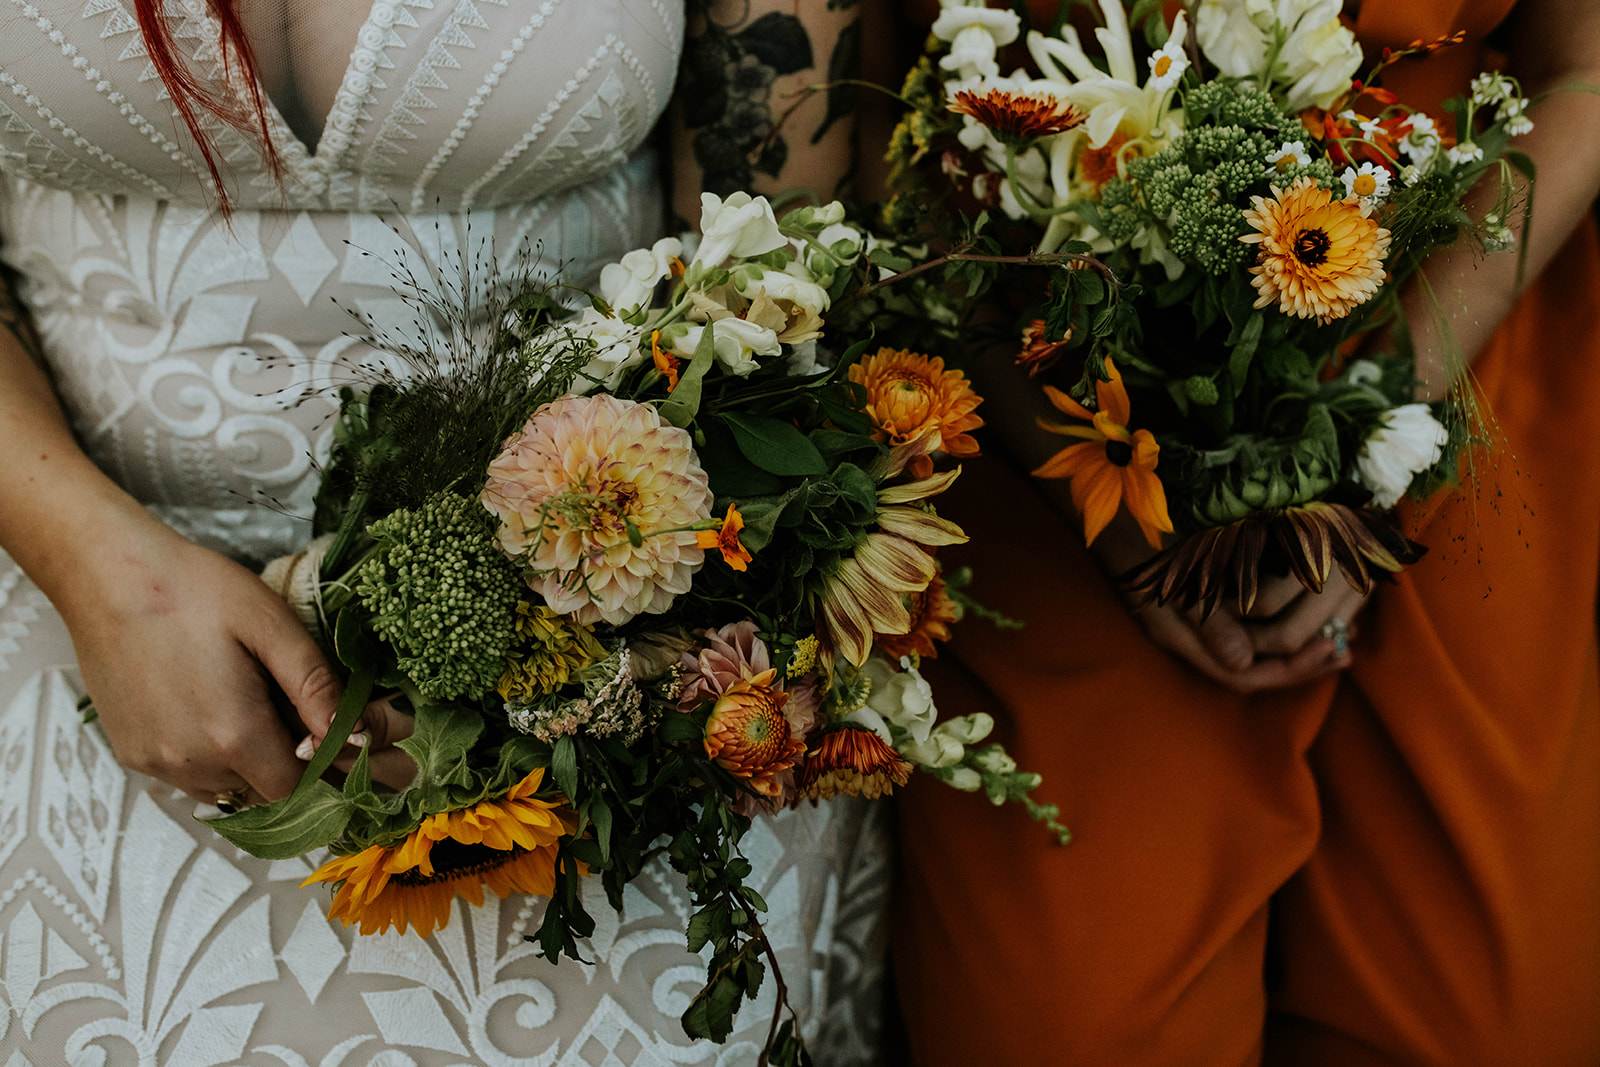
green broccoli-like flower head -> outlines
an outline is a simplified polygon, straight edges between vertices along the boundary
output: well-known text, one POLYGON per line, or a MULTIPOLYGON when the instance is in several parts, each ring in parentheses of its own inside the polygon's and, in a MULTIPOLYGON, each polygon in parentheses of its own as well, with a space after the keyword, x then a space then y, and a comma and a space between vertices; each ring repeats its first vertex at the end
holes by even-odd
POLYGON ((417 509, 401 509, 372 524, 369 531, 378 546, 357 572, 354 592, 371 615, 373 629, 396 653, 399 667, 429 699, 454 699, 492 692, 503 671, 515 635, 516 605, 525 591, 518 567, 497 547, 493 519, 475 499, 446 491, 430 497, 417 509))

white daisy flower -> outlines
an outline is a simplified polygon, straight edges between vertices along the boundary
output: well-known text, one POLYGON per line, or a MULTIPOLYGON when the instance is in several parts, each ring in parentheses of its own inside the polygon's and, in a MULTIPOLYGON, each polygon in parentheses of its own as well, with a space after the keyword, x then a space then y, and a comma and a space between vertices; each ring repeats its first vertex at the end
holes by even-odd
POLYGON ((1481 147, 1470 141, 1465 141, 1453 146, 1446 150, 1446 157, 1452 165, 1459 166, 1484 159, 1481 147))
POLYGON ((1397 143, 1399 151, 1420 167, 1425 167, 1437 152, 1440 141, 1436 124, 1432 117, 1424 113, 1416 112, 1409 116, 1407 134, 1397 143))
POLYGON ((1352 198, 1358 201, 1364 214, 1368 213, 1390 195, 1391 173, 1383 166, 1365 162, 1359 168, 1347 167, 1341 176, 1347 198, 1352 198))
POLYGON ((1274 166, 1277 171, 1282 172, 1287 171, 1294 166, 1309 166, 1312 162, 1303 142, 1299 141, 1283 142, 1279 149, 1269 153, 1266 157, 1266 161, 1274 166))
POLYGON ((1476 76, 1471 83, 1471 95, 1473 102, 1481 106, 1491 106, 1509 97, 1512 91, 1512 85, 1504 75, 1497 72, 1483 72, 1476 76))
POLYGON ((1506 123, 1506 132, 1512 136, 1521 136, 1531 132, 1534 127, 1532 120, 1526 116, 1526 110, 1530 102, 1525 98, 1512 96, 1506 98, 1499 111, 1499 118, 1506 123))
POLYGON ((1382 122, 1376 118, 1364 118, 1355 111, 1347 109, 1338 116, 1346 122, 1356 125, 1365 139, 1372 139, 1383 133, 1382 122))
POLYGON ((1149 57, 1148 61, 1150 76, 1146 82, 1146 86, 1164 92, 1176 86, 1189 65, 1189 61, 1183 51, 1182 42, 1169 39, 1168 43, 1149 57))

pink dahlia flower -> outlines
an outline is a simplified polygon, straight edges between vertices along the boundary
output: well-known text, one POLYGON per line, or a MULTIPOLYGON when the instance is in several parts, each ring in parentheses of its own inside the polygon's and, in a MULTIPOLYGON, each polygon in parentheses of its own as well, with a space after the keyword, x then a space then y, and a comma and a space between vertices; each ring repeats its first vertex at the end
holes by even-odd
POLYGON ((554 610, 586 624, 623 624, 639 614, 665 612, 676 596, 687 591, 705 556, 690 527, 709 518, 714 498, 686 431, 663 422, 653 407, 603 394, 562 398, 538 409, 492 463, 481 501, 500 519, 499 540, 506 553, 527 564, 529 585, 554 610))

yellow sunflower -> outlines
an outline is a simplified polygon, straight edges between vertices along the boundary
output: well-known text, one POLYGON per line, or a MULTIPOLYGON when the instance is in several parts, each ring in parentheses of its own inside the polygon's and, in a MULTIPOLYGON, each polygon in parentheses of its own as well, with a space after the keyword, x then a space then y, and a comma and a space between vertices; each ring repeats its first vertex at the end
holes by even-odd
POLYGON ((1254 306, 1261 309, 1276 303, 1283 314, 1304 318, 1315 318, 1323 325, 1345 316, 1376 294, 1385 278, 1384 262, 1391 234, 1363 213, 1355 199, 1334 200, 1332 193, 1303 176, 1286 191, 1273 188, 1273 198, 1252 197, 1253 207, 1243 213, 1252 230, 1240 240, 1259 246, 1259 263, 1250 269, 1258 296, 1254 306))
POLYGON ((302 883, 332 883, 337 885, 329 915, 349 925, 359 923, 361 934, 412 929, 425 936, 448 924, 454 899, 461 896, 475 906, 483 904, 485 886, 501 898, 516 894, 549 896, 554 891, 557 848, 560 838, 573 832, 575 823, 563 799, 543 800, 536 796, 545 773, 542 768, 531 772, 502 797, 486 800, 465 809, 431 815, 395 846, 374 845, 354 854, 330 859, 302 883))

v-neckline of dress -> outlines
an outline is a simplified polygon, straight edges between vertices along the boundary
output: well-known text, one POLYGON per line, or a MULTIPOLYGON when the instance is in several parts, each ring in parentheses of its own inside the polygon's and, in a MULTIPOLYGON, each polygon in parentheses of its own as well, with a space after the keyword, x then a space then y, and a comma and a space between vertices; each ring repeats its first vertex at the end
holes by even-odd
MULTIPOLYGON (((338 165, 353 141, 357 117, 371 96, 378 56, 385 46, 384 37, 391 33, 400 0, 371 0, 349 50, 341 79, 330 106, 316 130, 315 143, 308 143, 290 125, 280 107, 257 76, 256 82, 271 134, 286 167, 297 172, 327 172, 338 165)), ((220 26, 208 15, 214 33, 220 32, 220 26)))

